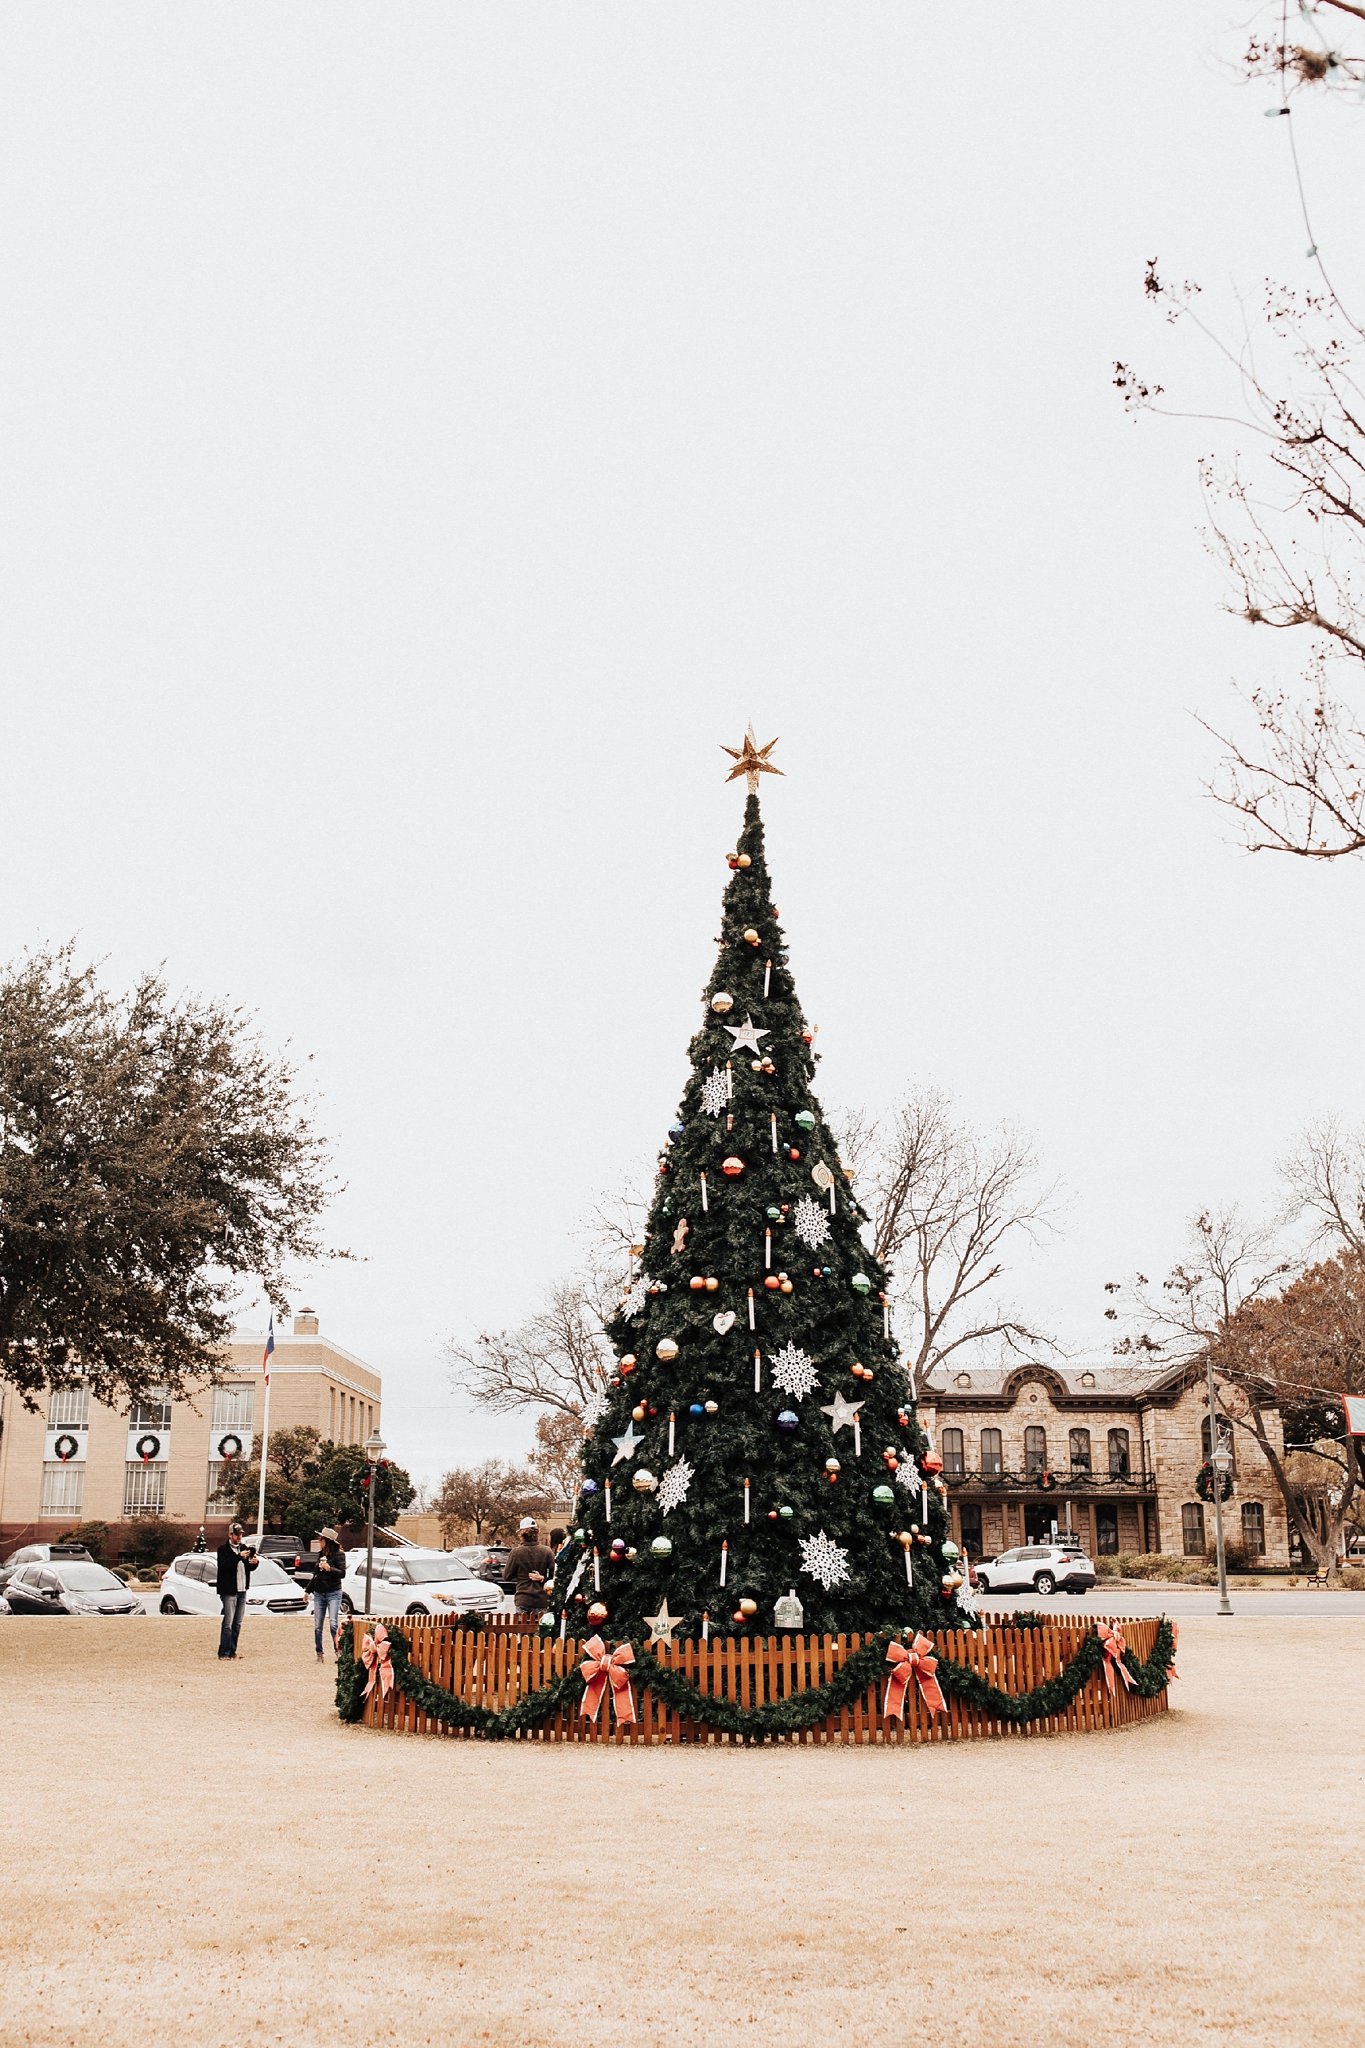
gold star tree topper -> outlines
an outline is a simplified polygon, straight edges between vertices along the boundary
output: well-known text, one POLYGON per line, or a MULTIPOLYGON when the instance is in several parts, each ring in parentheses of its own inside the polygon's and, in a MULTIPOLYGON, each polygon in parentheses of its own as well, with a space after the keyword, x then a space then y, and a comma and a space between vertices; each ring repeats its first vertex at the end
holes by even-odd
POLYGON ((742 748, 737 750, 723 745, 721 750, 730 755, 735 764, 727 776, 727 781, 735 779, 742 774, 746 776, 749 792, 757 794, 759 775, 763 773, 781 775, 785 772, 777 767, 767 758, 777 743, 776 738, 760 748, 756 744, 754 731, 751 724, 745 735, 742 748))

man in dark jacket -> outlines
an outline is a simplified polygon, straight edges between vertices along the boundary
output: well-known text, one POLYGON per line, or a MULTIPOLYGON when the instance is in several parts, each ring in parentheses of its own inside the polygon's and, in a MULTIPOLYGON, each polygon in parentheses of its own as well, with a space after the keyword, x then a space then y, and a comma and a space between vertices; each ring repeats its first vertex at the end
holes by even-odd
POLYGON ((549 1603, 545 1587, 553 1568, 553 1558, 549 1549, 539 1541, 537 1524, 532 1516, 525 1516, 520 1521, 517 1542, 505 1563, 505 1577, 513 1583, 515 1611, 520 1614, 537 1614, 549 1603))
POLYGON ((259 1561, 255 1552, 244 1544, 242 1525, 235 1521, 231 1526, 228 1539, 217 1551, 216 1589, 221 1600, 223 1613, 218 1652, 219 1658, 235 1658, 251 1575, 259 1561))

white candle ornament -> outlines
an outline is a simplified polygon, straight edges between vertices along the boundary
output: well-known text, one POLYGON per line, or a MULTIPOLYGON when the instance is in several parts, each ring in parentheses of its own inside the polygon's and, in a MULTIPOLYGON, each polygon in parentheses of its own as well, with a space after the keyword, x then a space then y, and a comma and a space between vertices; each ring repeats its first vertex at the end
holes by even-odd
POLYGON ((670 1410, 668 1434, 668 1452, 671 1457, 674 1453, 675 1441, 675 1412, 670 1410))
POLYGON ((771 966, 771 959, 765 962, 765 973, 763 994, 765 999, 769 997, 771 966))
POLYGON ((594 1547, 593 1554, 593 1576, 594 1590, 600 1592, 601 1588, 600 1573, 600 1560, 598 1548, 594 1547))
POLYGON ((775 1154, 778 1149, 777 1121, 775 1111, 770 1116, 770 1125, 771 1147, 775 1154))
POLYGON ((750 1480, 746 1477, 744 1481, 744 1519, 746 1526, 750 1521, 750 1480))
POLYGON ((754 1291, 751 1287, 748 1291, 748 1324, 751 1331, 755 1329, 754 1291))
POLYGON ((722 1588, 726 1587, 728 1562, 728 1540, 723 1540, 721 1548, 721 1558, 719 1583, 722 1588))
POLYGON ((707 1212, 709 1207, 706 1174, 703 1170, 700 1174, 700 1187, 703 1211, 707 1212))
POLYGON ((771 1269, 771 1239, 772 1235, 770 1227, 765 1230, 765 1269, 771 1269))
POLYGON ((761 1392, 761 1351, 756 1348, 754 1352, 754 1389, 755 1393, 761 1392))
POLYGON ((611 1483, 607 1480, 604 1485, 605 1518, 608 1525, 611 1525, 612 1514, 611 1483))

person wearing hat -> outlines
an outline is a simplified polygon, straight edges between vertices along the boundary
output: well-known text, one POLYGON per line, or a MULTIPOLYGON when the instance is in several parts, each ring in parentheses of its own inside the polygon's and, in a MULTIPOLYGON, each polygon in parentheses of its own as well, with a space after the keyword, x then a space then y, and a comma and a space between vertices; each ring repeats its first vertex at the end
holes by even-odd
POLYGON ((505 1577, 513 1581, 515 1611, 520 1614, 538 1615, 547 1604, 546 1583, 553 1570, 553 1557, 549 1549, 539 1541, 538 1526, 534 1517, 527 1515, 520 1519, 517 1543, 510 1552, 505 1565, 505 1577))
POLYGON ((219 1659, 235 1659, 238 1653, 238 1644, 250 1578, 259 1560, 255 1552, 245 1544, 241 1522, 233 1521, 227 1541, 218 1548, 216 1555, 216 1589, 222 1603, 223 1616, 218 1651, 219 1659))
POLYGON ((341 1596, 346 1565, 337 1530, 329 1526, 320 1530, 320 1549, 316 1552, 313 1576, 309 1583, 315 1628, 315 1646, 317 1661, 324 1662, 323 1637, 324 1621, 328 1627, 334 1652, 338 1646, 341 1596))

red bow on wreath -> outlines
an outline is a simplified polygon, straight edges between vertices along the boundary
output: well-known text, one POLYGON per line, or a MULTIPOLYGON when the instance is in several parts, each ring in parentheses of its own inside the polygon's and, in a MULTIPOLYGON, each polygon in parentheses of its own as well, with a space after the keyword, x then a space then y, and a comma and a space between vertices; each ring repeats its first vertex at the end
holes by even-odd
POLYGON ((894 1639, 888 1647, 886 1660, 893 1668, 887 1683, 883 1712, 885 1718, 905 1719, 905 1698, 912 1674, 916 1680, 920 1693, 931 1714, 946 1712, 946 1703, 936 1673, 938 1659, 932 1655, 932 1639, 918 1632, 909 1647, 894 1639))
POLYGON ((625 1666, 634 1662, 633 1650, 627 1641, 608 1654, 602 1637, 595 1635, 584 1644, 586 1655, 579 1668, 586 1682, 581 1711, 595 1721, 598 1716, 604 1691, 610 1685, 613 1710, 617 1723, 635 1723, 637 1716, 625 1666))
POLYGON ((1111 1694, 1115 1691, 1114 1674, 1116 1668, 1126 1687, 1131 1689, 1135 1681, 1123 1660, 1126 1650, 1126 1643, 1120 1628, 1112 1627, 1101 1621, 1097 1623, 1097 1629, 1105 1651, 1104 1673, 1108 1690, 1111 1694))
POLYGON ((373 1634, 367 1631, 363 1638, 361 1656, 363 1662, 370 1674, 362 1695, 368 1699, 378 1679, 382 1696, 387 1696, 394 1684, 390 1643, 387 1631, 382 1622, 376 1624, 373 1634))

